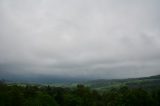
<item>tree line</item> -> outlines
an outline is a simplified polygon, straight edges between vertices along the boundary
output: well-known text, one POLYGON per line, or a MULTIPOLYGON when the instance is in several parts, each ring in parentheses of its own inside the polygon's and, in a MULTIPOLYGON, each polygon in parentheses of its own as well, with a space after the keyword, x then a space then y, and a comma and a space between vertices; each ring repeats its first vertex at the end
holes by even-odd
POLYGON ((103 91, 104 92, 91 89, 90 88, 83 85, 78 85, 74 88, 52 87, 54 86, 35 86, 29 85, 23 86, 13 85, 9 85, 1 81, 0 84, 0 106, 160 106, 160 89, 158 89, 150 91, 145 90, 141 88, 130 88, 126 86, 118 88, 114 88, 109 90, 103 91))

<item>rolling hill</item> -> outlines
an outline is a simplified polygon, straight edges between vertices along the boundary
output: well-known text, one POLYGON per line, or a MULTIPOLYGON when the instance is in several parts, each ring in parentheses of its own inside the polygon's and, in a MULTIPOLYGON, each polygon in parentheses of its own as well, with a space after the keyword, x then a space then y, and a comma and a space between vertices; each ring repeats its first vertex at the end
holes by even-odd
POLYGON ((83 84, 88 86, 94 89, 101 89, 99 90, 105 89, 103 90, 116 87, 127 86, 131 88, 137 88, 141 87, 139 88, 151 89, 155 89, 160 87, 160 75, 156 75, 156 76, 145 77, 141 78, 136 78, 122 79, 118 79, 108 80, 104 79, 94 80, 83 83, 83 84))

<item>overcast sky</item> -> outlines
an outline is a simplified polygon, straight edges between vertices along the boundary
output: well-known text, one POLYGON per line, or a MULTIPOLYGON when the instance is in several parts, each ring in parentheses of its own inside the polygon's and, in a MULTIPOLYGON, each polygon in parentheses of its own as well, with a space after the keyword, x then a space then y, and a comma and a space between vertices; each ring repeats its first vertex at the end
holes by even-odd
POLYGON ((121 78, 140 77, 160 74, 160 0, 87 0, 0 0, 0 70, 1 78, 4 74, 29 75, 38 74, 45 75, 50 75, 63 77, 88 78, 96 79, 101 78, 121 78))

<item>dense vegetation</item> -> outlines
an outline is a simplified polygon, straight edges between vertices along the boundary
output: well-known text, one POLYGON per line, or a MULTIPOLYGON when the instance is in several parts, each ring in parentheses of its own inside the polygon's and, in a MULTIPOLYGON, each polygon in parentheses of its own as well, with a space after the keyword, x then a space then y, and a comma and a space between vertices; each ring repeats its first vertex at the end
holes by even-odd
POLYGON ((144 89, 147 90, 152 90, 156 88, 160 88, 160 75, 156 75, 156 76, 147 77, 139 78, 121 79, 117 79, 109 80, 104 79, 98 80, 89 81, 83 84, 86 85, 92 88, 100 90, 104 90, 109 89, 113 87, 126 86, 133 88, 139 88, 139 87, 144 89))
POLYGON ((0 106, 160 106, 160 89, 155 89, 151 91, 148 91, 141 88, 130 88, 126 86, 118 88, 114 88, 107 91, 102 92, 91 89, 82 85, 78 85, 74 88, 53 87, 49 86, 35 86, 28 85, 24 86, 12 85, 8 85, 1 81, 0 84, 0 106))

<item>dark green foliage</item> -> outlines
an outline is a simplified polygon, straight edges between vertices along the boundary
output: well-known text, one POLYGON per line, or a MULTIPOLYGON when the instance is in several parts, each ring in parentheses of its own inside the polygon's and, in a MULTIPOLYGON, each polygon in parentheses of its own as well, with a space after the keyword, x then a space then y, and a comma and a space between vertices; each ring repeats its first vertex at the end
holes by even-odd
POLYGON ((24 86, 12 85, 8 85, 6 84, 2 81, 0 81, 0 106, 160 106, 160 88, 159 90, 155 89, 157 90, 148 91, 142 88, 130 88, 126 86, 124 87, 119 88, 115 88, 102 92, 94 90, 92 90, 88 87, 82 86, 84 85, 79 85, 78 84, 76 88, 64 88, 60 87, 42 86, 34 86, 28 85, 24 86))
POLYGON ((101 79, 89 81, 84 83, 84 85, 88 85, 90 87, 95 89, 102 90, 109 89, 113 87, 128 86, 130 88, 139 88, 139 87, 144 89, 147 90, 159 89, 160 87, 160 75, 156 75, 156 76, 147 77, 137 78, 121 79, 115 79, 109 80, 105 79, 101 79))

